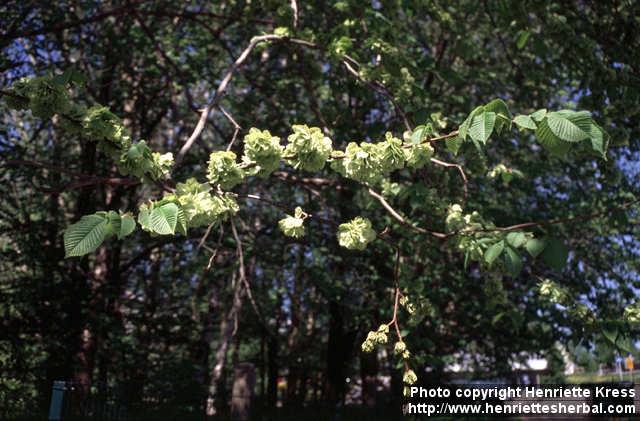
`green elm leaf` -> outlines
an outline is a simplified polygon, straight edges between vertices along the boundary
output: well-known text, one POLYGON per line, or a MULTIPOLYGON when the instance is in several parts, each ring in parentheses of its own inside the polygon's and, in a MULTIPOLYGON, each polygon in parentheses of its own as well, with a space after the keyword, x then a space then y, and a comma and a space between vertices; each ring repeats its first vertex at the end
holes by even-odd
POLYGON ((412 133, 410 139, 412 144, 418 144, 420 143, 428 136, 429 132, 426 126, 422 125, 417 127, 416 127, 412 133))
POLYGON ((563 140, 558 137, 553 133, 548 124, 548 120, 545 116, 539 123, 535 133, 538 141, 550 154, 557 156, 562 156, 566 154, 571 147, 571 143, 563 140))
POLYGON ((523 264, 520 255, 511 247, 507 246, 505 249, 506 253, 505 254, 505 265, 509 273, 514 277, 518 275, 522 269, 523 264))
POLYGON ((117 234, 117 239, 121 239, 129 235, 134 231, 136 227, 136 223, 134 219, 130 214, 126 213, 126 214, 121 215, 120 231, 117 234))
POLYGON ((559 138, 567 142, 579 142, 588 138, 592 119, 589 112, 584 111, 580 112, 564 111, 547 113, 547 123, 551 131, 555 135, 559 138))
POLYGON ((108 219, 104 216, 94 214, 84 216, 76 223, 69 226, 64 233, 64 237, 65 257, 81 256, 95 251, 105 239, 107 234, 107 227, 108 219))
POLYGON ((499 134, 505 125, 511 125, 512 115, 507 105, 503 100, 498 98, 493 100, 485 105, 485 111, 496 112, 495 131, 499 134))
POLYGON ((463 142, 462 138, 459 136, 454 136, 456 137, 449 138, 445 140, 445 144, 448 151, 449 151, 455 155, 457 155, 458 152, 463 142))
POLYGON ((469 135, 472 139, 485 144, 491 135, 495 126, 496 116, 496 112, 483 112, 473 118, 472 122, 469 128, 469 135))
POLYGON ((179 209, 177 205, 173 203, 167 203, 155 208, 151 211, 149 217, 150 227, 153 232, 162 235, 174 234, 177 225, 179 209))
POLYGON ((525 248, 530 255, 535 258, 536 257, 544 250, 545 246, 545 241, 541 239, 532 238, 527 241, 525 248))
POLYGON ((609 341, 613 344, 615 345, 618 337, 618 333, 617 329, 610 330, 602 328, 602 332, 603 336, 609 341))
POLYGON ((605 160, 607 160, 606 152, 607 152, 609 141, 609 135, 600 127, 595 123, 591 123, 589 131, 589 134, 593 151, 594 151, 605 160))
POLYGON ((534 112, 535 113, 530 114, 530 116, 534 121, 539 122, 546 116, 547 112, 547 110, 545 109, 540 109, 534 112))
POLYGON ((517 115, 513 121, 517 125, 521 128, 533 130, 537 130, 537 126, 535 122, 531 116, 525 115, 517 115))
POLYGON ((479 106, 474 109, 460 126, 458 132, 459 130, 459 137, 462 141, 466 140, 467 135, 472 122, 475 116, 480 114, 484 112, 484 106, 479 106))
POLYGON ((527 242, 527 238, 525 234, 522 232, 510 232, 509 234, 508 232, 506 239, 508 244, 512 246, 514 248, 518 248, 525 244, 527 242))
POLYGON ((501 255, 504 249, 504 241, 499 241, 488 248, 485 253, 484 256, 485 261, 490 265, 501 255))

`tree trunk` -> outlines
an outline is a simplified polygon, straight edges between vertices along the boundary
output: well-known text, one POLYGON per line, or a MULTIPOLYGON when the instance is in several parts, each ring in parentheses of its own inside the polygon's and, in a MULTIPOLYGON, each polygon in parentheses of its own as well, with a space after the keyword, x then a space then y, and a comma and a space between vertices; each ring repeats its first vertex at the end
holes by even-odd
POLYGON ((346 390, 345 384, 346 376, 346 363, 348 360, 349 351, 348 340, 345 336, 343 310, 337 302, 332 301, 329 306, 330 317, 329 326, 329 335, 327 347, 327 380, 325 392, 325 396, 329 403, 334 406, 339 406, 343 404, 346 390))
POLYGON ((213 416, 217 413, 216 408, 216 401, 217 395, 220 389, 220 382, 226 361, 226 357, 229 344, 235 332, 235 325, 237 317, 242 305, 242 298, 244 290, 241 280, 237 279, 235 283, 232 304, 229 310, 220 325, 220 340, 215 355, 215 362, 209 384, 209 388, 207 396, 205 412, 207 416, 213 416))
POLYGON ((231 417, 235 420, 246 420, 250 419, 256 381, 255 368, 253 364, 249 363, 240 363, 235 367, 234 374, 234 381, 232 390, 231 407, 231 417))
POLYGON ((278 343, 276 335, 271 335, 268 340, 267 347, 267 370, 268 374, 267 395, 267 400, 269 408, 275 408, 277 404, 277 386, 279 366, 278 365, 278 343))
POLYGON ((376 352, 367 353, 361 352, 360 355, 360 369, 362 384, 362 405, 366 407, 372 407, 376 406, 376 400, 378 384, 378 374, 379 366, 376 352))

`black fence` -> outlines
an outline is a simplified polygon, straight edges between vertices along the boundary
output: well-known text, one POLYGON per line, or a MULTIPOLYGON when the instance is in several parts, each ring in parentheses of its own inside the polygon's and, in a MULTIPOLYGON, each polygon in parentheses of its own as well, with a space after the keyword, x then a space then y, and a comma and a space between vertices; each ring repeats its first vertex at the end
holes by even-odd
POLYGON ((48 420, 53 421, 75 421, 86 420, 109 421, 128 421, 128 414, 127 395, 118 389, 99 384, 86 384, 70 381, 56 381, 53 385, 48 420))

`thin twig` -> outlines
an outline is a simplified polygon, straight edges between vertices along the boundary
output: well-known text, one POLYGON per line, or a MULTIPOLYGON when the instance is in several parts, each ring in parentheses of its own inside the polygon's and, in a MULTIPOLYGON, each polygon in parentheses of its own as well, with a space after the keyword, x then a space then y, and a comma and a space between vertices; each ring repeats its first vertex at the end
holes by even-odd
POLYGON ((371 188, 368 189, 369 194, 380 202, 383 207, 397 220, 403 225, 413 230, 422 234, 427 234, 442 239, 447 238, 448 234, 429 230, 420 227, 408 221, 403 217, 388 203, 384 197, 375 191, 371 188))
POLYGON ((234 132, 232 138, 227 147, 226 150, 229 151, 232 147, 236 140, 238 134, 241 129, 241 127, 235 120, 222 106, 218 106, 218 107, 223 114, 230 122, 234 127, 234 132))
POLYGON ((548 221, 535 221, 516 224, 510 226, 471 230, 464 233, 485 232, 509 232, 533 227, 554 225, 592 220, 611 213, 612 211, 625 209, 640 202, 640 198, 632 201, 624 203, 622 205, 611 208, 608 208, 602 211, 584 215, 579 215, 574 217, 560 218, 548 221))
POLYGON ((141 184, 138 180, 114 177, 93 177, 85 180, 80 180, 52 188, 40 188, 39 190, 45 193, 52 194, 57 194, 63 192, 83 188, 90 186, 100 185, 123 186, 135 186, 141 184))
MULTIPOLYGON (((395 245, 396 253, 395 263, 394 270, 394 291, 395 289, 394 300, 393 313, 392 320, 386 325, 389 327, 393 326, 397 337, 399 342, 404 342, 402 334, 399 326, 398 319, 398 315, 399 301, 402 294, 400 290, 399 281, 399 274, 401 255, 399 246, 395 245)), ((409 367, 406 359, 403 359, 403 363, 406 371, 409 367)))
POLYGON ((353 60, 349 61, 345 59, 342 62, 346 69, 350 73, 360 81, 365 84, 369 86, 373 89, 381 94, 389 100, 394 108, 396 112, 401 118, 407 130, 412 131, 412 126, 406 114, 385 86, 379 83, 369 81, 361 77, 360 73, 354 68, 352 62, 356 62, 353 60))
MULTIPOLYGON (((175 159, 176 167, 180 164, 188 151, 201 134, 211 111, 217 105, 226 89, 234 74, 242 65, 249 55, 258 44, 271 41, 284 41, 314 49, 325 51, 322 47, 309 41, 272 34, 253 37, 245 49, 229 68, 212 97, 201 111, 199 120, 190 136, 178 152, 175 159)), ((411 130, 412 128, 406 114, 399 105, 385 86, 379 83, 368 81, 362 78, 359 73, 353 66, 359 66, 359 63, 350 57, 345 55, 342 62, 349 72, 358 79, 380 93, 388 99, 392 104, 397 113, 401 116, 407 130, 411 130)))
POLYGON ((299 17, 299 11, 298 7, 297 2, 296 0, 290 0, 290 4, 293 14, 293 27, 297 29, 298 25, 299 17))
POLYGON ((237 69, 242 65, 249 55, 258 44, 268 41, 282 39, 283 37, 279 35, 270 34, 252 38, 249 44, 235 61, 229 68, 212 97, 208 102, 201 112, 199 120, 193 131, 176 156, 176 166, 179 165, 188 151, 201 134, 211 111, 218 103, 237 69))
POLYGON ((208 271, 210 270, 213 264, 214 260, 217 255, 218 251, 221 246, 224 234, 224 229, 223 225, 220 225, 220 230, 218 239, 216 244, 216 248, 212 251, 207 266, 205 270, 208 271))
POLYGON ((197 249, 198 251, 203 246, 209 235, 212 229, 216 222, 212 222, 214 223, 209 224, 205 233, 200 240, 198 244, 197 249))
POLYGON ((244 263, 244 256, 240 238, 239 238, 235 224, 232 218, 231 221, 231 228, 234 239, 236 243, 238 260, 239 266, 239 273, 240 281, 244 284, 247 295, 258 318, 259 318, 262 322, 263 318, 252 295, 251 288, 246 276, 245 268, 244 263))
POLYGON ((431 158, 431 162, 444 167, 451 168, 449 167, 456 168, 459 172, 463 181, 464 197, 464 201, 466 201, 468 194, 468 180, 466 175, 461 165, 447 162, 439 160, 435 158, 431 158))
POLYGON ((13 160, 7 160, 4 164, 0 165, 0 167, 8 167, 29 166, 38 168, 42 168, 54 171, 60 173, 66 174, 78 177, 91 177, 87 175, 69 170, 68 168, 64 167, 57 166, 48 162, 28 160, 15 159, 13 160))

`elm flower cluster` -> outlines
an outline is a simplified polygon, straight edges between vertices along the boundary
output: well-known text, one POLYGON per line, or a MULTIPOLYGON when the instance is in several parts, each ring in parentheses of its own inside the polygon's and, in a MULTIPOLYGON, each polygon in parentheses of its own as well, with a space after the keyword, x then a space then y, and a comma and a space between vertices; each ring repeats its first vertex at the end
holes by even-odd
POLYGON ((406 161, 406 165, 411 168, 418 169, 425 167, 430 161, 434 154, 434 149, 430 143, 426 142, 424 143, 416 144, 412 144, 411 146, 404 149, 404 153, 406 161))
POLYGON ((240 167, 236 161, 236 156, 234 152, 230 151, 218 151, 210 154, 208 165, 208 170, 207 177, 210 183, 215 184, 219 184, 221 188, 227 190, 232 188, 243 181, 244 177, 244 171, 240 167))
POLYGON ((82 133, 86 138, 98 141, 104 141, 111 146, 118 149, 126 149, 131 143, 130 139, 119 117, 110 111, 108 107, 97 105, 88 109, 82 120, 82 133))
POLYGON ((341 224, 338 229, 338 238, 340 246, 344 247, 351 250, 364 250, 368 244, 376 238, 376 232, 371 227, 371 222, 367 218, 357 217, 350 221, 351 222, 341 224))
POLYGON ((524 174, 520 171, 516 169, 512 168, 508 168, 508 167, 501 163, 493 167, 487 174, 489 178, 496 178, 500 177, 504 184, 508 184, 514 177, 520 178, 524 178, 524 174))
POLYGON ((153 154, 144 141, 133 143, 129 134, 121 120, 106 107, 98 104, 87 109, 84 105, 72 103, 67 92, 67 86, 71 83, 80 83, 83 78, 78 72, 70 70, 61 74, 19 79, 12 87, 6 101, 9 107, 17 109, 30 109, 34 116, 45 120, 59 114, 59 126, 69 134, 78 135, 89 140, 97 142, 97 147, 117 163, 120 173, 127 175, 134 175, 144 180, 148 179, 155 180, 159 179, 169 171, 173 162, 172 154, 153 154))
POLYGON ((539 285, 539 291, 541 296, 545 298, 552 303, 565 305, 568 299, 567 292, 560 286, 551 280, 545 278, 539 285))
POLYGON ((397 341, 394 347, 394 352, 399 355, 404 359, 406 360, 410 358, 410 352, 407 348, 405 343, 402 341, 397 341))
POLYGON ((121 153, 118 163, 120 172, 124 175, 133 175, 142 179, 147 176, 153 179, 159 179, 170 171, 173 164, 173 153, 161 154, 156 152, 152 152, 144 140, 142 140, 131 145, 125 152, 121 153))
POLYGON ((15 109, 31 109, 33 115, 39 118, 46 119, 51 117, 57 113, 64 113, 69 107, 69 99, 63 84, 56 83, 50 76, 41 76, 43 77, 23 78, 14 83, 12 87, 12 92, 17 96, 8 96, 7 101, 8 106, 15 109))
POLYGON ((300 207, 296 207, 294 212, 294 216, 288 215, 284 218, 279 221, 279 227, 284 234, 289 237, 298 238, 302 237, 305 233, 304 220, 307 216, 300 207))
POLYGON ((292 125, 293 133, 288 136, 288 144, 285 149, 284 153, 287 160, 294 168, 312 171, 318 171, 322 169, 327 159, 331 156, 332 148, 332 140, 322 134, 321 128, 313 127, 310 128, 306 125, 292 125))
POLYGON ((387 324, 383 324, 379 326, 377 331, 369 331, 367 337, 361 346, 362 351, 368 353, 374 350, 376 345, 381 344, 386 344, 388 341, 389 326, 387 324))
POLYGON ((227 193, 220 195, 211 195, 211 186, 206 183, 200 183, 194 178, 190 178, 184 183, 178 183, 174 194, 165 195, 164 200, 176 201, 183 210, 188 227, 192 227, 205 226, 215 222, 223 220, 237 212, 239 208, 233 196, 227 193))
POLYGON ((332 163, 332 168, 345 177, 361 182, 374 184, 379 182, 391 172, 404 167, 405 157, 405 153, 402 146, 402 141, 396 138, 390 133, 386 133, 385 141, 376 143, 362 142, 359 145, 354 142, 349 143, 344 153, 340 152, 333 155, 335 159, 332 163))
POLYGON ((411 386, 417 382, 417 376, 413 370, 409 369, 407 370, 406 370, 403 376, 403 380, 404 384, 411 386))
POLYGON ((409 314, 412 315, 416 312, 416 308, 415 304, 413 304, 407 296, 402 296, 399 301, 400 305, 402 305, 409 314))
POLYGON ((254 165, 248 170, 252 175, 256 175, 262 177, 266 177, 279 167, 280 161, 282 157, 283 147, 280 143, 280 138, 276 136, 272 136, 268 130, 262 131, 252 127, 244 138, 244 149, 243 162, 254 165))
POLYGON ((624 311, 624 319, 629 322, 632 323, 639 323, 640 321, 640 303, 636 303, 634 304, 626 307, 624 311))

